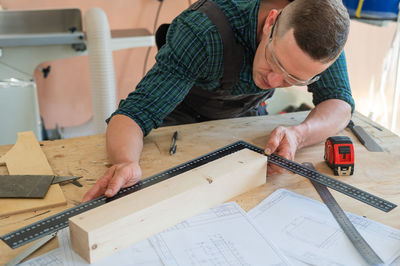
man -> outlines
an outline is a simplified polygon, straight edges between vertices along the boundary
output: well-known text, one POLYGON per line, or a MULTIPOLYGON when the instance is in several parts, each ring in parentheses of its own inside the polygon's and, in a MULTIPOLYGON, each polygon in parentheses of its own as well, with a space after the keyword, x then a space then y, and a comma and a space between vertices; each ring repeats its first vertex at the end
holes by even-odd
MULTIPOLYGON (((157 54, 156 63, 126 100, 121 101, 118 109, 109 120, 106 136, 108 153, 114 165, 105 174, 86 194, 82 200, 86 201, 104 194, 109 197, 115 195, 121 187, 131 186, 142 178, 139 160, 143 145, 143 137, 149 133, 151 129, 164 124, 188 123, 215 119, 253 115, 259 113, 257 108, 260 102, 271 96, 274 88, 295 85, 308 85, 308 90, 313 93, 315 107, 301 124, 289 127, 279 126, 272 131, 266 144, 265 150, 266 154, 276 153, 288 159, 293 159, 297 149, 320 142, 343 129, 349 122, 354 105, 349 86, 345 59, 342 51, 348 35, 349 27, 349 17, 340 0, 296 0, 291 2, 284 0, 255 0, 247 1, 226 0, 200 1, 191 8, 185 11, 172 22, 166 37, 166 43, 157 54), (206 14, 203 5, 212 5, 208 10, 219 10, 223 13, 206 14), (228 22, 230 30, 223 29, 225 24, 218 21, 225 18, 228 22)), ((269 164, 267 175, 281 173, 283 169, 269 164)))

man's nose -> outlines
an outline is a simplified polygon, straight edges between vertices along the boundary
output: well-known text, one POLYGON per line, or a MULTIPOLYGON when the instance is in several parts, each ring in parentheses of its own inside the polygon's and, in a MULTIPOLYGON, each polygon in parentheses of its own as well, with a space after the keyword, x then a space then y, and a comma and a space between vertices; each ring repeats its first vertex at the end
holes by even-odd
POLYGON ((273 88, 278 87, 283 84, 284 80, 284 79, 283 75, 278 73, 272 72, 270 72, 267 77, 269 83, 273 88))

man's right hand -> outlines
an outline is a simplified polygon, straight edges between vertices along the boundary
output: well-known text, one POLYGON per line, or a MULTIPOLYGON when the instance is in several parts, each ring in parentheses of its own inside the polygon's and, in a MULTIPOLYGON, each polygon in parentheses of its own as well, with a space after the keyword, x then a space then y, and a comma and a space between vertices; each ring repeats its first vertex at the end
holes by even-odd
POLYGON ((120 189, 131 186, 140 181, 142 174, 139 164, 130 162, 128 163, 122 163, 116 164, 109 168, 106 172, 87 193, 83 196, 82 202, 88 201, 103 195, 110 197, 114 196, 120 189))

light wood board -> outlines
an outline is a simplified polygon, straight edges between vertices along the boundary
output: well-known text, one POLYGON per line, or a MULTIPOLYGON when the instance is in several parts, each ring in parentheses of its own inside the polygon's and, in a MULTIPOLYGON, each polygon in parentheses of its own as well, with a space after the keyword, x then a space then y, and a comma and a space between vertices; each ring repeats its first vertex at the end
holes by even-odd
POLYGON ((194 215, 256 187, 262 185, 266 182, 267 157, 248 149, 244 149, 168 179, 109 203, 68 219, 71 236, 72 249, 91 264, 134 243, 147 238, 194 215))
MULTIPOLYGON (((0 163, 6 164, 9 174, 35 175, 37 174, 52 175, 53 173, 46 157, 42 151, 38 142, 33 132, 23 132, 18 134, 18 138, 16 143, 5 155, 0 158, 0 163)), ((0 199, 0 217, 23 212, 37 210, 50 207, 58 206, 66 204, 66 200, 62 191, 58 183, 50 186, 49 190, 43 199, 0 199)))

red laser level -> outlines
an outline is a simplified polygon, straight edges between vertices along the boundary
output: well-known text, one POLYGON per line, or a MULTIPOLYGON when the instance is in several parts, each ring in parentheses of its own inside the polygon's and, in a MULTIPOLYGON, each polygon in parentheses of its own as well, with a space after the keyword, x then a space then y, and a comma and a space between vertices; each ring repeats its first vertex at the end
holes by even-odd
POLYGON ((334 136, 328 138, 325 143, 325 151, 324 158, 327 163, 329 167, 333 169, 335 175, 352 175, 354 171, 354 150, 352 142, 350 138, 346 136, 334 136))

